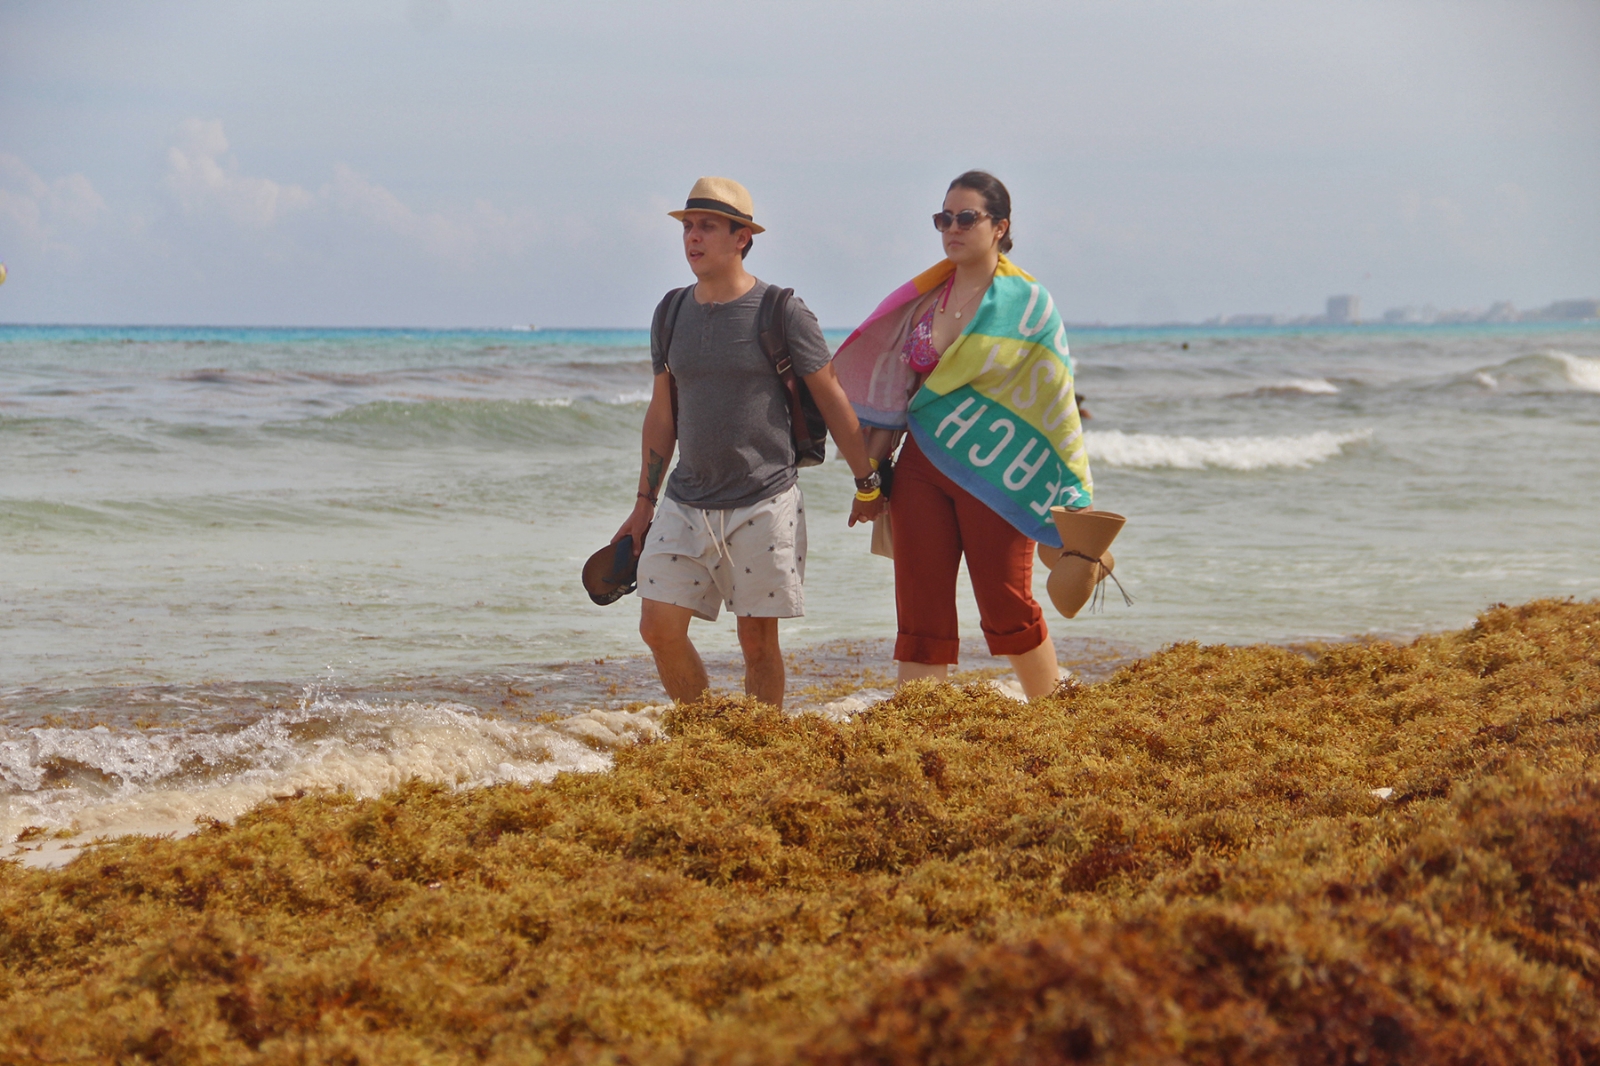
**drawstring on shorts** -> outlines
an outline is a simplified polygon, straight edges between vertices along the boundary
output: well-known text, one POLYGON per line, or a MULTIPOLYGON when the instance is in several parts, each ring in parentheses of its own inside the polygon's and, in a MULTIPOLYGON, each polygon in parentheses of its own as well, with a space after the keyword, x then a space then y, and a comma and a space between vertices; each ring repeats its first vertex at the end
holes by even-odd
MULTIPOLYGON (((719 559, 726 559, 730 564, 730 574, 734 563, 727 541, 726 525, 728 512, 726 509, 718 509, 721 535, 719 536, 718 530, 713 528, 706 510, 700 508, 699 512, 705 525, 707 532, 719 550, 719 559)), ((727 601, 728 608, 732 609, 732 602, 730 597, 727 601)))

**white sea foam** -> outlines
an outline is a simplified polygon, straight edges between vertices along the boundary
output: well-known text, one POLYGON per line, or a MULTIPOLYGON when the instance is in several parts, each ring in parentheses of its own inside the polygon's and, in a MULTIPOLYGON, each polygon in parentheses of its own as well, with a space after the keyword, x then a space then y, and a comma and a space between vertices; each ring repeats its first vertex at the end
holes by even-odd
POLYGON ((817 706, 802 705, 793 709, 792 713, 797 714, 812 713, 834 722, 846 722, 875 704, 892 697, 892 691, 868 688, 859 690, 853 693, 817 706))
POLYGON ((309 699, 294 711, 276 712, 241 730, 226 733, 193 731, 118 733, 101 726, 89 729, 50 727, 0 731, 0 841, 12 842, 25 827, 78 830, 74 841, 36 850, 12 846, 26 862, 60 862, 72 858, 71 842, 130 833, 187 833, 197 818, 233 819, 264 800, 302 790, 343 789, 359 796, 374 796, 414 778, 460 787, 547 781, 562 772, 592 772, 609 768, 615 748, 660 735, 661 706, 632 711, 595 710, 544 724, 487 719, 469 707, 450 703, 379 704, 325 697, 309 699))
MULTIPOLYGON (((846 722, 875 705, 891 698, 894 694, 889 689, 866 688, 819 705, 802 705, 792 708, 789 714, 814 714, 834 722, 846 722)), ((990 679, 987 683, 998 694, 1020 702, 1027 702, 1027 697, 1016 677, 990 679)), ((1073 676, 1066 666, 1060 666, 1062 678, 1073 676)))
POLYGON ((1600 392, 1600 359, 1580 357, 1565 352, 1553 351, 1549 354, 1563 364, 1567 381, 1579 390, 1590 392, 1600 392))
POLYGON ((1337 456, 1348 446, 1371 439, 1370 429, 1341 433, 1321 431, 1301 436, 1267 437, 1228 437, 1208 438, 1131 433, 1115 430, 1086 432, 1085 439, 1091 460, 1115 467, 1196 469, 1215 468, 1246 471, 1276 468, 1304 468, 1337 456))
POLYGON ((1014 678, 999 678, 990 680, 989 685, 999 694, 1015 701, 1026 703, 1027 697, 1019 681, 1014 678))
POLYGON ((1515 358, 1494 366, 1481 368, 1471 373, 1467 379, 1486 389, 1513 392, 1567 392, 1572 391, 1600 393, 1600 359, 1580 356, 1554 349, 1515 358))
MULTIPOLYGON (((186 835, 203 819, 231 820, 269 799, 305 791, 342 790, 361 797, 373 797, 414 778, 459 787, 547 782, 560 773, 609 770, 616 748, 661 737, 662 704, 629 711, 597 709, 548 722, 511 722, 483 717, 470 707, 452 703, 379 703, 314 696, 295 709, 271 714, 240 730, 225 732, 186 731, 115 732, 104 726, 81 729, 57 727, 0 730, 0 856, 40 867, 70 862, 85 842, 125 835, 186 835), (31 826, 47 831, 19 844, 15 838, 31 826)), ((843 723, 892 695, 888 690, 864 689, 825 704, 793 709, 843 723)), ((994 681, 996 691, 1021 700, 1020 688, 994 681)))
POLYGON ((1320 377, 1316 378, 1299 378, 1283 380, 1254 390, 1256 394, 1292 394, 1325 395, 1337 394, 1341 391, 1337 385, 1327 379, 1320 377))

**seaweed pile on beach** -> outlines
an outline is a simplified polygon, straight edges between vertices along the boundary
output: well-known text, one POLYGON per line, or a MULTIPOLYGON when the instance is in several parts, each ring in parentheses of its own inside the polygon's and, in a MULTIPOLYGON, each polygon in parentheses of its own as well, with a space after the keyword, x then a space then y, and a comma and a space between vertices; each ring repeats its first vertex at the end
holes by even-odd
POLYGON ((1178 645, 1030 707, 982 685, 910 687, 845 724, 722 698, 671 712, 667 739, 621 750, 610 773, 562 776, 549 785, 456 791, 415 783, 370 801, 332 793, 284 800, 181 840, 130 838, 94 846, 61 870, 0 869, 0 1061, 200 1063, 1056 1063, 1587 1063, 1600 1055, 1600 603, 1540 601, 1486 611, 1470 629, 1399 644, 1372 640, 1303 651, 1178 645))

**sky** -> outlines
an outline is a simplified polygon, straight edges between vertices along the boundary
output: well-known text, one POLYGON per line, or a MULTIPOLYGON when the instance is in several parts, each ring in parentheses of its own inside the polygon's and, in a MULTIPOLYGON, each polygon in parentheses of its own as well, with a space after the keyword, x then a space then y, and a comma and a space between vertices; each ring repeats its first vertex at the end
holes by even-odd
POLYGON ((750 188, 763 233, 747 264, 761 278, 795 287, 827 327, 853 326, 891 289, 941 256, 930 218, 952 177, 973 166, 995 172, 1012 191, 1015 260, 1047 285, 1068 322, 1157 322, 1245 312, 1317 313, 1330 293, 1357 293, 1367 318, 1405 304, 1465 308, 1600 296, 1600 2, 1462 0, 919 2, 356 0, 0 1, 0 263, 0 323, 642 327, 663 290, 690 280, 672 219, 699 174, 732 176, 750 188))

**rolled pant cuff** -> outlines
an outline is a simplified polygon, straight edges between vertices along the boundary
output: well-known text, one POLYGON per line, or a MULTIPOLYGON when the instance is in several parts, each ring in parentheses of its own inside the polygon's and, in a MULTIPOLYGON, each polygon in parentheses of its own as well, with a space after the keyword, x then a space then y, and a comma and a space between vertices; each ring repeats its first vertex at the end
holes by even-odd
POLYGON ((901 633, 897 637, 893 658, 899 662, 909 662, 929 665, 954 664, 959 661, 959 639, 924 637, 901 633))
POLYGON ((1020 655, 1033 651, 1048 639, 1048 630, 1045 621, 1041 620, 1016 633, 1002 634, 993 634, 985 631, 985 636, 990 653, 994 655, 1020 655))

